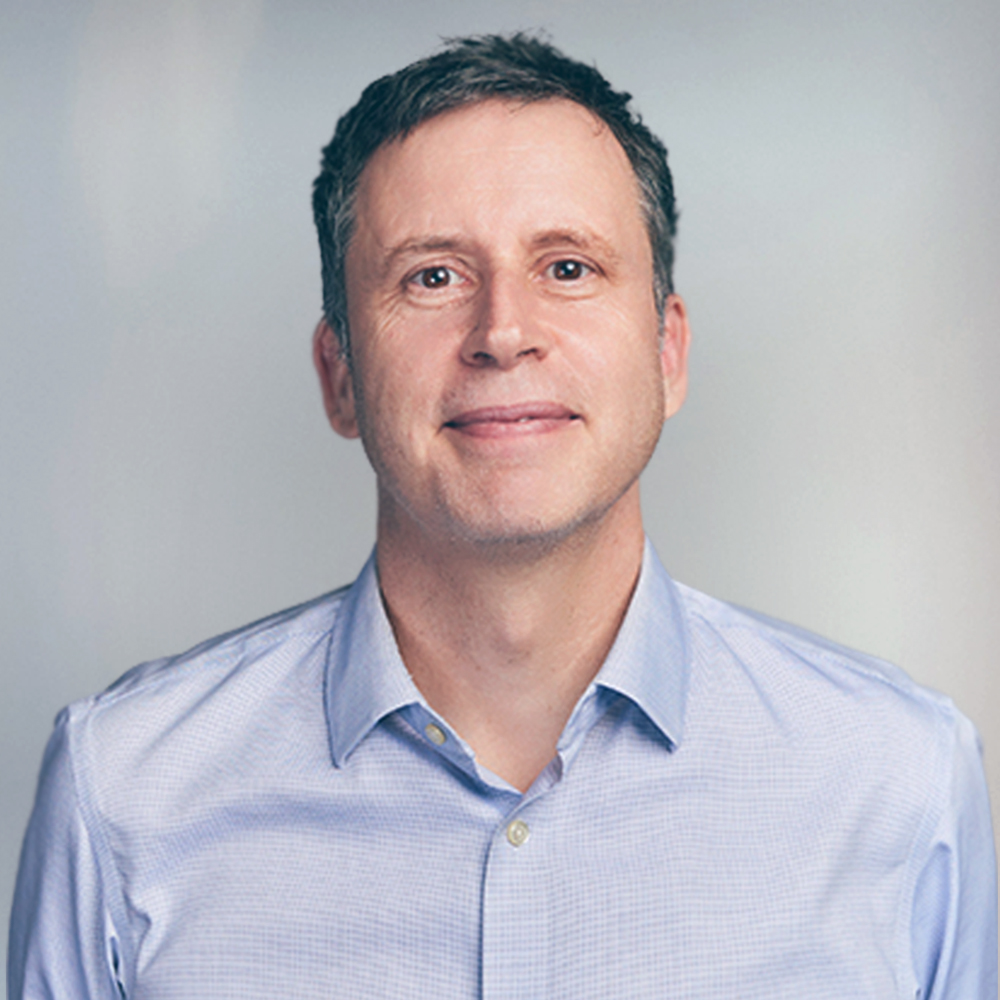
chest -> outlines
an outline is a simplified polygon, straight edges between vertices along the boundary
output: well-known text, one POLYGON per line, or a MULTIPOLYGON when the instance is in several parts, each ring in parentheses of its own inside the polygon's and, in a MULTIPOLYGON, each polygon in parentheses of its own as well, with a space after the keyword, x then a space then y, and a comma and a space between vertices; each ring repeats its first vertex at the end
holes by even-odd
POLYGON ((127 846, 123 885, 134 924, 136 995, 154 1000, 191 996, 288 997, 481 997, 487 1000, 649 998, 829 998, 897 996, 895 977, 902 840, 879 832, 864 793, 831 790, 822 780, 777 781, 772 773, 684 766, 621 766, 613 753, 600 761, 582 756, 562 782, 534 800, 485 795, 454 771, 417 758, 369 766, 365 757, 324 783, 257 782, 220 790, 175 824, 127 846))

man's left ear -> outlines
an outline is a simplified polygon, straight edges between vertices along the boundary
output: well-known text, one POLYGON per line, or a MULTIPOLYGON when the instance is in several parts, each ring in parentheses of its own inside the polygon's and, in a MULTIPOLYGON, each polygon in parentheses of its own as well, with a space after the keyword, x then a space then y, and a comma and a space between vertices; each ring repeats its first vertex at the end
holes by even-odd
POLYGON ((313 336, 313 362, 320 381, 324 405, 330 424, 337 433, 347 438, 357 438, 359 433, 353 383, 349 365, 343 354, 338 337, 324 318, 318 323, 313 336))
POLYGON ((660 358, 665 391, 665 408, 664 419, 668 419, 678 412, 686 396, 688 380, 688 356, 690 341, 690 330, 688 322, 686 307, 680 296, 671 293, 666 302, 664 312, 660 358))

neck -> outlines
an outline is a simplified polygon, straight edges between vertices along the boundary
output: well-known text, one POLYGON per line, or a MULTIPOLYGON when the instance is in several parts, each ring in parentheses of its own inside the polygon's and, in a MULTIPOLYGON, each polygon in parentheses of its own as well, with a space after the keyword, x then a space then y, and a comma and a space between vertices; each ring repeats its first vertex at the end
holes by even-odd
POLYGON ((398 523, 380 513, 377 557, 381 590, 404 663, 429 704, 473 747, 479 762, 524 792, 555 754, 556 743, 576 702, 599 670, 617 634, 641 566, 643 537, 637 484, 600 519, 555 542, 483 547, 401 531, 398 523))

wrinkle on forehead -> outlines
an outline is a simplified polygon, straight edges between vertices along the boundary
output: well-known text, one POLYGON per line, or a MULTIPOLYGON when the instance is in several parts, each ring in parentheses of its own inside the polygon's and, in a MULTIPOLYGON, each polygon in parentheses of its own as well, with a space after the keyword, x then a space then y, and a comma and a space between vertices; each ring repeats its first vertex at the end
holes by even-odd
POLYGON ((405 137, 381 146, 364 170, 359 184, 356 238, 365 229, 368 244, 387 266, 406 254, 424 251, 456 251, 471 247, 477 227, 487 226, 481 235, 491 241, 510 224, 520 231, 519 241, 538 250, 561 242, 571 247, 611 250, 621 231, 622 213, 633 215, 648 240, 638 181, 626 153, 606 124, 583 106, 562 99, 520 103, 491 100, 454 109, 428 120, 405 137), (517 218, 517 209, 523 204, 527 218, 517 218), (533 231, 531 214, 537 215, 538 231, 533 231))

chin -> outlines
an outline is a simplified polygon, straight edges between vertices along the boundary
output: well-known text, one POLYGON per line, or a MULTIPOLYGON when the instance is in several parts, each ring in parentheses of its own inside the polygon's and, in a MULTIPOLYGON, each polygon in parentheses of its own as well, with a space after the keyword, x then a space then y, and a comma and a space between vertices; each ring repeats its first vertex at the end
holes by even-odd
POLYGON ((601 522, 614 502, 560 516, 554 512, 509 512, 493 511, 490 517, 456 517, 451 522, 451 534, 458 543, 468 545, 484 553, 493 553, 496 558, 531 558, 555 549, 575 536, 586 533, 601 522))

